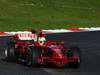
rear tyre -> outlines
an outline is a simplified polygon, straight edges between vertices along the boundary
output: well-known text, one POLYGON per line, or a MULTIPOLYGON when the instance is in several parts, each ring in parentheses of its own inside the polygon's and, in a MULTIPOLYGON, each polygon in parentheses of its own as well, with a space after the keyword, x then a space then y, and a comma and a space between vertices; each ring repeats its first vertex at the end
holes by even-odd
POLYGON ((8 61, 14 61, 15 59, 15 49, 12 45, 8 45, 8 46, 5 50, 5 59, 8 61))

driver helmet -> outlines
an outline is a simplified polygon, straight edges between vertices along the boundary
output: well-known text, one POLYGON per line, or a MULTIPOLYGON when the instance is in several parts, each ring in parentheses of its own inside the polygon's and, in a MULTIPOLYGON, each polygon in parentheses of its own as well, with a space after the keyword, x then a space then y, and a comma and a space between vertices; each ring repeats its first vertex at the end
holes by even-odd
POLYGON ((46 40, 45 36, 41 31, 38 35, 38 42, 40 45, 44 45, 44 44, 46 40))

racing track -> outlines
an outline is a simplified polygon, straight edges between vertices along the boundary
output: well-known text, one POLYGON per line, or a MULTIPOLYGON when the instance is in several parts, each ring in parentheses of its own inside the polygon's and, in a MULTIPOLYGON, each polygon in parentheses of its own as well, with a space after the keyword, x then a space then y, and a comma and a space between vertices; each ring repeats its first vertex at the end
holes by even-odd
POLYGON ((80 33, 71 33, 55 34, 51 34, 47 35, 47 39, 50 40, 58 40, 56 41, 60 40, 65 41, 65 45, 68 46, 73 45, 77 45, 81 48, 82 58, 82 62, 80 68, 76 69, 71 68, 67 68, 61 69, 53 68, 47 67, 49 68, 41 67, 43 68, 36 67, 38 68, 34 67, 31 67, 31 68, 24 66, 20 64, 14 63, 13 62, 11 63, 7 62, 2 60, 3 56, 2 54, 7 45, 6 43, 8 42, 9 38, 10 37, 4 37, 0 38, 0 75, 100 75, 100 32, 84 32, 80 33))

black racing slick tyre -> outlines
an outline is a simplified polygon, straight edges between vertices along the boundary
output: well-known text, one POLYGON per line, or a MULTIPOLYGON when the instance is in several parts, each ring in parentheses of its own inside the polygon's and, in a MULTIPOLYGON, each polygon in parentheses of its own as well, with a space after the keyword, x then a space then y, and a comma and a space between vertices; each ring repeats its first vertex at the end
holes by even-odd
POLYGON ((5 59, 8 61, 14 61, 15 59, 15 48, 9 45, 5 50, 5 59))
POLYGON ((28 47, 27 50, 26 61, 26 65, 30 67, 32 66, 36 66, 37 64, 37 58, 39 55, 38 51, 37 51, 36 47, 32 46, 28 47))
POLYGON ((80 48, 78 47, 73 47, 75 46, 71 47, 70 47, 67 53, 68 58, 69 57, 73 57, 77 56, 78 58, 78 60, 73 62, 69 62, 69 66, 74 68, 78 68, 80 66, 81 60, 81 55, 80 48))

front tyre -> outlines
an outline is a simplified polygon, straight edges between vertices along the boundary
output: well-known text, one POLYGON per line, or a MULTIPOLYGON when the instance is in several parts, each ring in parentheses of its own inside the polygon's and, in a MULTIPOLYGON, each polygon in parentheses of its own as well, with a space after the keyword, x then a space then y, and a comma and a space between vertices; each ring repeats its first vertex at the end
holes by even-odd
POLYGON ((76 47, 70 47, 67 53, 67 55, 70 61, 71 60, 70 62, 69 60, 69 66, 74 68, 78 68, 80 65, 81 61, 81 57, 80 48, 76 47))
POLYGON ((31 66, 35 66, 37 64, 37 60, 38 54, 37 49, 33 46, 29 47, 27 49, 26 61, 26 65, 30 67, 31 66))

